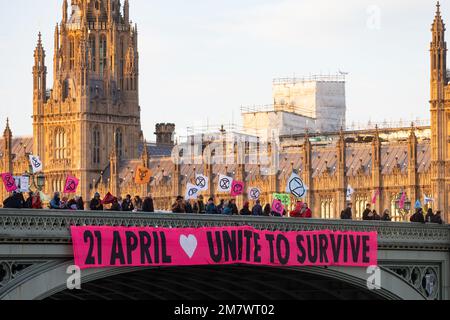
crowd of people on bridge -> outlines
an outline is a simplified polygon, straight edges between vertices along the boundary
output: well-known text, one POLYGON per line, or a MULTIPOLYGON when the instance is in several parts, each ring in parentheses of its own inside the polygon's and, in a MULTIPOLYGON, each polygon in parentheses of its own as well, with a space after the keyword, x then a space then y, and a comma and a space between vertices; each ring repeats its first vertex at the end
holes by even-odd
MULTIPOLYGON (((187 201, 180 195, 172 206, 172 212, 175 213, 200 214, 223 215, 231 216, 235 215, 248 216, 264 216, 285 217, 289 216, 286 210, 281 214, 273 210, 270 204, 267 204, 263 207, 260 200, 256 200, 254 205, 250 208, 250 202, 246 201, 240 211, 234 198, 227 200, 223 199, 217 204, 215 203, 214 198, 209 198, 207 203, 204 202, 204 196, 199 196, 198 200, 191 200, 187 201)), ((307 203, 298 202, 294 211, 290 212, 290 217, 303 218, 312 218, 312 212, 309 208, 307 203)))
MULTIPOLYGON (((422 208, 416 208, 415 212, 410 218, 410 222, 415 223, 421 223, 444 224, 442 217, 441 211, 436 211, 436 213, 433 212, 433 209, 429 208, 425 216, 422 208)), ((362 221, 392 221, 392 218, 388 209, 385 210, 382 215, 379 215, 376 210, 372 210, 372 204, 367 204, 362 216, 362 221)), ((352 203, 348 203, 347 208, 341 212, 341 220, 353 220, 352 207, 352 203)))
MULTIPOLYGON (((260 200, 255 201, 255 204, 251 207, 249 201, 246 201, 240 210, 236 203, 236 199, 232 198, 227 200, 223 199, 217 204, 212 196, 205 204, 203 196, 199 196, 197 200, 190 200, 186 201, 182 196, 178 196, 171 209, 173 213, 243 216, 286 217, 309 219, 313 218, 313 214, 307 203, 300 201, 297 202, 293 211, 289 212, 285 209, 282 215, 271 208, 271 203, 263 206, 260 200)), ((121 197, 115 197, 109 194, 102 200, 100 193, 95 193, 94 198, 90 202, 88 208, 85 208, 85 203, 82 197, 76 196, 71 199, 56 192, 48 204, 48 209, 57 210, 70 210, 113 211, 136 212, 144 212, 151 213, 155 212, 154 203, 151 193, 143 199, 139 196, 132 197, 128 194, 124 199, 121 197)), ((3 208, 30 209, 44 209, 44 204, 40 192, 29 192, 26 200, 23 193, 17 192, 13 192, 10 196, 3 201, 3 208)), ((409 220, 413 223, 423 223, 444 224, 440 210, 434 213, 430 208, 425 215, 423 208, 416 208, 415 212, 409 220)), ((368 203, 362 215, 362 221, 393 221, 389 210, 385 210, 382 215, 378 214, 376 210, 372 210, 372 205, 368 203)), ((348 203, 346 209, 341 212, 341 220, 353 220, 352 203, 348 203)))

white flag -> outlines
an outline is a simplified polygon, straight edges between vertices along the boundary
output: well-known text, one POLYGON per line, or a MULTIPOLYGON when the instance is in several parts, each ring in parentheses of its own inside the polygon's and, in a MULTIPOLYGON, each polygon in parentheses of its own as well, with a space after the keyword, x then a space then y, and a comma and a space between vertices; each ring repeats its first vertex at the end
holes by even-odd
POLYGON ((31 155, 29 156, 31 167, 32 165, 33 174, 40 172, 43 170, 43 165, 39 157, 37 156, 31 155))
POLYGON ((424 196, 424 203, 427 204, 431 202, 434 202, 434 199, 432 198, 430 198, 425 195, 424 196))
POLYGON ((347 189, 346 196, 347 200, 349 200, 350 201, 352 196, 355 192, 355 190, 349 185, 347 189))
POLYGON ((260 199, 261 194, 261 190, 258 188, 249 188, 248 192, 248 196, 250 200, 256 201, 260 199))
POLYGON ((21 176, 20 179, 20 192, 29 192, 29 184, 30 178, 27 176, 21 176))
POLYGON ((185 201, 186 200, 196 200, 198 199, 198 195, 200 191, 198 187, 190 183, 188 183, 186 189, 185 201))
POLYGON ((14 180, 15 180, 15 184, 17 188, 17 192, 18 190, 20 193, 20 188, 21 176, 13 176, 14 180))
POLYGON ((196 179, 195 183, 197 187, 198 187, 200 191, 208 191, 209 187, 209 178, 203 175, 198 174, 197 176, 196 174, 196 179))
POLYGON ((303 198, 305 197, 307 192, 307 188, 303 181, 297 174, 293 173, 287 182, 286 193, 294 195, 297 198, 303 198))
POLYGON ((218 192, 225 193, 230 193, 232 188, 233 181, 234 179, 230 177, 222 175, 219 176, 218 187, 218 192))

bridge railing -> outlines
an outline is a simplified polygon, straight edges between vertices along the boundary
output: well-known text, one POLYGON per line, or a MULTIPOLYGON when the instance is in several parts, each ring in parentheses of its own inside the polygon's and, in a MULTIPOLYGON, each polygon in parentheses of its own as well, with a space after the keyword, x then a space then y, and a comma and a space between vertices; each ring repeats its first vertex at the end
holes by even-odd
POLYGON ((111 212, 34 210, 0 209, 0 243, 56 243, 67 244, 71 243, 70 226, 115 226, 138 227, 190 228, 231 226, 251 226, 259 230, 298 231, 314 231, 319 230, 368 232, 375 231, 379 233, 379 246, 386 249, 413 248, 420 250, 442 250, 446 251, 450 249, 450 226, 430 225, 391 222, 373 221, 325 220, 311 220, 287 218, 240 216, 206 215, 197 215, 162 213, 137 213, 111 212))

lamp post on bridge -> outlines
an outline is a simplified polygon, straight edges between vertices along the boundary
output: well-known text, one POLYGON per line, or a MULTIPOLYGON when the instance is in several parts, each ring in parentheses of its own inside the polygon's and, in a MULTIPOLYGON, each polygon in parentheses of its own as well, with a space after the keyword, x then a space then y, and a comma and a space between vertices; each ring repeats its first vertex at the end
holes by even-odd
POLYGON ((28 171, 26 171, 23 175, 29 178, 30 183, 30 187, 34 187, 36 190, 37 191, 41 192, 43 188, 45 185, 45 175, 42 173, 41 172, 37 173, 33 173, 33 168, 30 163, 28 171))
POLYGON ((403 193, 400 193, 397 198, 396 202, 395 203, 395 207, 396 209, 400 214, 403 222, 407 222, 407 216, 410 214, 412 201, 407 198, 404 202, 404 204, 403 208, 400 208, 400 204, 402 199, 403 193))

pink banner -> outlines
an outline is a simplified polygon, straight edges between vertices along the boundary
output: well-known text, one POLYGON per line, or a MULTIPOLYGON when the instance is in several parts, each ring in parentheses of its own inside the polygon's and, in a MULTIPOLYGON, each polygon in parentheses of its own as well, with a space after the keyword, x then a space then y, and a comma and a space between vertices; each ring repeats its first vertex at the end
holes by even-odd
POLYGON ((64 193, 76 193, 77 188, 79 183, 79 179, 76 179, 78 178, 72 176, 68 176, 66 180, 65 188, 64 189, 64 193))
POLYGON ((12 192, 16 190, 17 190, 17 188, 14 177, 9 173, 2 173, 1 176, 7 192, 12 192))
POLYGON ((280 200, 275 199, 272 204, 272 211, 273 211, 281 215, 283 215, 284 214, 284 210, 285 208, 283 204, 280 200))
POLYGON ((399 203, 399 207, 400 209, 404 209, 406 200, 406 194, 404 191, 403 193, 399 203))
POLYGON ((373 204, 375 205, 377 201, 377 199, 380 194, 380 190, 378 188, 374 195, 372 199, 372 204, 373 204))
POLYGON ((337 266, 360 267, 376 266, 378 257, 378 241, 376 232, 340 232, 324 231, 302 232, 282 232, 262 231, 249 227, 235 227, 184 229, 105 227, 72 227, 71 231, 74 251, 75 264, 82 269, 116 267, 179 266, 222 265, 239 264, 269 266, 337 266))
POLYGON ((244 190, 244 183, 239 181, 233 181, 231 191, 231 196, 234 197, 238 196, 243 194, 244 190))

